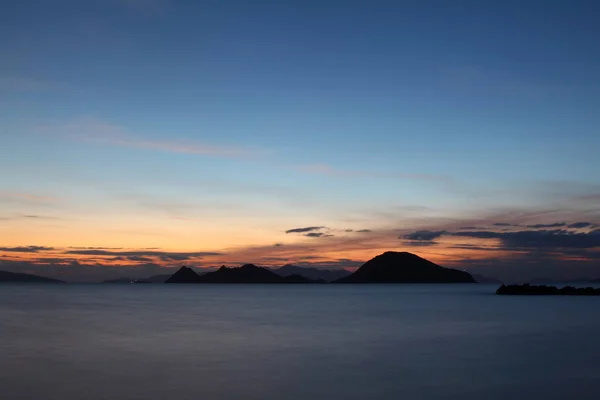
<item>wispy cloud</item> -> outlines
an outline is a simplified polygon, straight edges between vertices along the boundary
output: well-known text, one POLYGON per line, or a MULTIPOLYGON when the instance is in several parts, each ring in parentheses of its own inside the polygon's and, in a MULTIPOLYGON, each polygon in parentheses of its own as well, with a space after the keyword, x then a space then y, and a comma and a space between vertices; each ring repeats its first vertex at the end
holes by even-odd
POLYGON ((58 199, 55 197, 28 193, 18 192, 0 191, 0 200, 18 201, 22 201, 40 203, 49 203, 56 202, 58 199))
POLYGON ((131 133, 123 127, 93 118, 81 118, 63 124, 50 126, 39 126, 38 131, 45 133, 64 137, 83 142, 130 148, 144 150, 205 156, 232 158, 254 158, 262 156, 264 151, 253 148, 244 148, 236 146, 218 145, 202 143, 192 140, 168 140, 143 138, 131 133))
POLYGON ((590 227, 594 225, 590 222, 577 222, 568 225, 569 228, 573 228, 577 229, 589 227, 590 227))
POLYGON ((542 224, 538 224, 528 225, 525 227, 530 228, 537 229, 548 228, 552 228, 563 227, 567 224, 564 222, 556 222, 558 223, 542 224))
POLYGON ((75 255, 102 256, 127 257, 133 261, 141 261, 130 258, 133 257, 157 257, 164 261, 185 261, 191 259, 200 259, 209 256, 218 256, 223 255, 223 253, 217 252, 172 252, 148 250, 121 250, 117 251, 97 249, 87 249, 85 250, 69 250, 63 253, 66 254, 75 255))
POLYGON ((596 202, 596 201, 600 202, 600 193, 591 193, 593 194, 589 194, 578 196, 575 200, 583 201, 587 201, 596 202))
POLYGON ((301 165, 294 167, 295 170, 306 173, 323 175, 337 177, 375 178, 402 179, 419 180, 445 182, 450 180, 450 178, 445 176, 439 175, 422 174, 379 171, 340 169, 324 163, 319 163, 317 164, 301 165))
POLYGON ((52 216, 42 215, 22 214, 24 215, 19 215, 18 218, 28 219, 41 220, 61 220, 62 218, 52 216))
POLYGON ((246 150, 233 147, 227 147, 201 144, 188 141, 179 141, 145 140, 121 137, 121 138, 112 137, 114 138, 97 139, 99 138, 85 138, 91 141, 104 141, 109 144, 119 146, 151 150, 155 150, 167 152, 201 155, 224 157, 241 157, 248 154, 246 150))

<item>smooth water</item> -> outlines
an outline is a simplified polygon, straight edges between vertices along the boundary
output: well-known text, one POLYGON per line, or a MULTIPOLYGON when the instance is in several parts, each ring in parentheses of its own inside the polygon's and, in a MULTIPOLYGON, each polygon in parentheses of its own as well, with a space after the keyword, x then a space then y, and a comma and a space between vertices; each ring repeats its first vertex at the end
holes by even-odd
POLYGON ((479 285, 105 285, 7 285, 0 285, 0 386, 3 399, 90 399, 216 399, 524 399, 599 399, 600 393, 600 297, 527 297, 494 295, 495 286, 479 285))

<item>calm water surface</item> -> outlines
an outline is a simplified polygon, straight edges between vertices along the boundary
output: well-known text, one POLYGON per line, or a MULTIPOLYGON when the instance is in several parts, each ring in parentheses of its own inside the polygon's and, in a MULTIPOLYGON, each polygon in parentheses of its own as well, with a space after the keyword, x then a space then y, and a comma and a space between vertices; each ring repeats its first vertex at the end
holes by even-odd
POLYGON ((0 285, 0 385, 3 399, 93 400, 108 399, 417 399, 566 399, 599 399, 600 387, 600 297, 506 297, 493 295, 494 285, 180 285, 38 285, 0 285))

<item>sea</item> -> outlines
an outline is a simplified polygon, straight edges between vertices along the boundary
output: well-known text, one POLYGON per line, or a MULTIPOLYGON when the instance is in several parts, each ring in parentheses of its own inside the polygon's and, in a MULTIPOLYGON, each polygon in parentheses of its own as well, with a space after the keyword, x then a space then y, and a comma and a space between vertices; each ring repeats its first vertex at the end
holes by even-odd
POLYGON ((0 284, 0 399, 25 399, 62 400, 127 400, 324 399, 600 399, 600 297, 556 296, 495 296, 496 286, 479 284, 397 285, 217 285, 109 284, 0 284))

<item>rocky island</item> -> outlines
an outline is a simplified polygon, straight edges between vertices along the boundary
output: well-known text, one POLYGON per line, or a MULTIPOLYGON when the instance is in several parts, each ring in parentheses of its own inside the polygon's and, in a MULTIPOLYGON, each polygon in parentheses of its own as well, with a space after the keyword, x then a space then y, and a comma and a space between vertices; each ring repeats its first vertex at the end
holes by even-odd
POLYGON ((600 295, 600 288, 587 287, 583 288, 578 288, 570 286, 566 286, 560 289, 556 286, 536 285, 522 284, 524 285, 502 285, 497 289, 496 294, 503 295, 600 295))

